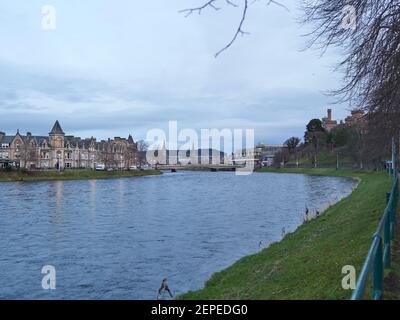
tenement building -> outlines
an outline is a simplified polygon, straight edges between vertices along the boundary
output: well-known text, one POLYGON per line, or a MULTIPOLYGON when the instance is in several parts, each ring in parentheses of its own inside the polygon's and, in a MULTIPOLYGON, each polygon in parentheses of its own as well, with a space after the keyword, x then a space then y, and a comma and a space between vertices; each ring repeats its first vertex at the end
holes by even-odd
POLYGON ((11 136, 7 135, 3 132, 0 132, 0 167, 11 166, 29 169, 61 169, 70 168, 93 169, 99 166, 106 168, 121 169, 126 169, 136 164, 137 160, 137 143, 135 143, 131 135, 127 138, 116 137, 113 139, 103 140, 98 142, 95 138, 82 139, 71 135, 65 135, 58 121, 56 121, 52 129, 47 136, 38 136, 32 135, 29 131, 26 135, 22 135, 18 130, 16 134, 11 136))

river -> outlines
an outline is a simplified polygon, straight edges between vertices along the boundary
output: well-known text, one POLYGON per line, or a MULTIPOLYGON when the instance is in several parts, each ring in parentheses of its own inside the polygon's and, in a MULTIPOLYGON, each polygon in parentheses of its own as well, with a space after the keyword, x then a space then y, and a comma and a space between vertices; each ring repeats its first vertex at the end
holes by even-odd
POLYGON ((305 207, 318 208, 350 193, 356 182, 352 179, 285 174, 259 173, 248 176, 237 176, 232 173, 180 172, 148 177, 106 180, 0 183, 0 299, 156 299, 158 289, 163 278, 167 278, 174 295, 201 288, 213 273, 229 266, 242 257, 260 251, 260 241, 264 245, 281 239, 283 227, 287 233, 296 230, 303 222, 305 207), (46 265, 54 266, 56 271, 56 290, 46 290, 42 289, 42 268, 46 265))

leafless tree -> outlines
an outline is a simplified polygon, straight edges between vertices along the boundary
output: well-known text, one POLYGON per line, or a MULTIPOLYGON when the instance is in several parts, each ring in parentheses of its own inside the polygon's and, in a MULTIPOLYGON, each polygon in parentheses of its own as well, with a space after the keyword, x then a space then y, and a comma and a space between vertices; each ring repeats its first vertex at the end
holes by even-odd
POLYGON ((25 142, 21 145, 19 149, 20 151, 20 159, 23 164, 23 168, 26 169, 31 169, 31 164, 37 165, 38 159, 38 153, 36 145, 33 139, 28 138, 27 137, 25 142))
POLYGON ((136 149, 136 145, 129 145, 124 148, 124 152, 125 167, 129 169, 132 165, 136 165, 138 160, 138 150, 136 149))
POLYGON ((137 150, 141 152, 147 151, 149 147, 149 145, 146 141, 142 140, 139 140, 137 143, 137 150))
POLYGON ((400 2, 396 0, 371 0, 367 1, 355 0, 304 0, 305 17, 303 21, 314 24, 315 28, 309 35, 311 40, 309 46, 316 46, 325 50, 331 46, 341 48, 345 54, 344 59, 339 64, 337 69, 344 72, 344 85, 337 90, 330 92, 341 101, 347 101, 351 106, 368 111, 365 120, 367 124, 361 135, 355 134, 350 142, 354 146, 353 154, 362 167, 363 162, 377 163, 390 154, 391 140, 392 136, 399 136, 400 106, 400 2))
POLYGON ((341 102, 349 102, 350 106, 367 110, 369 123, 380 130, 374 130, 378 136, 381 144, 390 144, 390 135, 399 134, 398 122, 400 118, 400 0, 304 0, 303 5, 305 13, 304 22, 311 23, 314 27, 312 32, 308 35, 311 39, 307 46, 321 48, 323 53, 330 47, 339 47, 344 54, 344 59, 337 65, 337 70, 344 72, 344 83, 342 87, 331 92, 341 102))
POLYGON ((290 159, 290 154, 287 148, 284 148, 284 149, 280 151, 275 154, 274 161, 273 165, 276 167, 285 166, 285 165, 290 159))
POLYGON ((139 140, 137 143, 137 155, 139 164, 145 164, 146 162, 146 153, 149 147, 149 145, 147 142, 143 140, 139 140))

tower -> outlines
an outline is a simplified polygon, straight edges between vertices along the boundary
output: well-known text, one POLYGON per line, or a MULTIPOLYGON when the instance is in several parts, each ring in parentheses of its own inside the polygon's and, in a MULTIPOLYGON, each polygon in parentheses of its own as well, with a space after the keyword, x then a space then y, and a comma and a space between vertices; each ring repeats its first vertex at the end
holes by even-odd
POLYGON ((322 121, 322 125, 324 129, 328 132, 331 132, 336 126, 337 128, 338 122, 335 120, 333 120, 332 111, 332 109, 328 109, 327 112, 327 117, 323 118, 322 121))
POLYGON ((65 138, 65 134, 62 129, 58 120, 57 120, 54 125, 52 129, 49 133, 49 139, 52 150, 51 153, 51 163, 52 161, 51 167, 55 168, 60 169, 64 168, 64 152, 65 138))

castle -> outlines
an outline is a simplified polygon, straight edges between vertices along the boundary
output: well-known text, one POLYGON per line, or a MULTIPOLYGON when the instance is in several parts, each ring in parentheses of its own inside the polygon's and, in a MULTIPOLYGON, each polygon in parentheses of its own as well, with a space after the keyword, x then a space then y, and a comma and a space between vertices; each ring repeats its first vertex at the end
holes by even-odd
POLYGON ((137 164, 138 156, 137 143, 135 143, 131 135, 126 139, 118 137, 97 142, 95 138, 83 139, 69 135, 65 135, 58 120, 56 121, 52 129, 47 136, 34 136, 29 131, 26 135, 22 135, 18 130, 16 134, 11 136, 6 135, 4 132, 0 132, 0 167, 13 166, 13 167, 29 169, 95 169, 99 164, 105 168, 122 169, 127 169, 137 164))
POLYGON ((332 109, 328 109, 327 112, 327 117, 322 118, 322 125, 324 129, 328 132, 330 132, 334 129, 340 125, 344 125, 345 124, 351 126, 353 126, 358 123, 362 123, 365 115, 363 111, 359 109, 355 109, 351 111, 351 115, 347 117, 346 118, 344 122, 342 121, 338 122, 338 121, 333 119, 332 114, 332 109))

